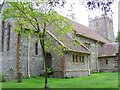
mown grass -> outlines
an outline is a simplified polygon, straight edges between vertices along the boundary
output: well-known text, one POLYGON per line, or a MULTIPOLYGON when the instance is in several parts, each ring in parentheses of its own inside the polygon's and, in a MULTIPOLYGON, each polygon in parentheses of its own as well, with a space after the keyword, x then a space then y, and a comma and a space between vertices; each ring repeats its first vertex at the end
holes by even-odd
MULTIPOLYGON (((94 74, 93 74, 90 76, 85 77, 73 78, 66 79, 54 78, 49 78, 48 80, 48 84, 50 88, 118 88, 118 73, 96 73, 94 74)), ((15 79, 14 81, 10 81, 2 83, 2 87, 5 88, 44 88, 44 78, 42 77, 34 77, 36 78, 25 79, 24 78, 22 83, 16 83, 15 79)))

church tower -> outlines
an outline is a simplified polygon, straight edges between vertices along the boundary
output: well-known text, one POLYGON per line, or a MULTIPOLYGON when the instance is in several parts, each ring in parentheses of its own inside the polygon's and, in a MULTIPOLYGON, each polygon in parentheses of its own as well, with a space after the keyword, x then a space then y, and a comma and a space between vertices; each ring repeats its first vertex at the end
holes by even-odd
POLYGON ((113 20, 107 16, 105 15, 100 16, 102 17, 96 17, 93 19, 94 18, 89 18, 89 27, 93 29, 94 30, 95 30, 111 41, 114 42, 114 37, 113 24, 113 20))

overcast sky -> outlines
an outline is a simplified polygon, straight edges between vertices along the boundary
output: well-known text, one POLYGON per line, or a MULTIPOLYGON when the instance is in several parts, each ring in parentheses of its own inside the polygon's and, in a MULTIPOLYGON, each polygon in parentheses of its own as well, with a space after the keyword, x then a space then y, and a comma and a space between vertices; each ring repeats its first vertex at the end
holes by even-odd
MULTIPOLYGON (((68 14, 71 12, 68 13, 68 11, 70 8, 71 2, 73 1, 77 2, 73 5, 74 8, 72 12, 73 13, 75 13, 75 21, 76 21, 86 26, 88 26, 88 16, 91 17, 95 18, 93 17, 101 15, 101 12, 99 10, 95 11, 88 11, 87 8, 86 8, 82 5, 79 4, 79 0, 69 0, 65 6, 63 10, 62 8, 62 12, 60 12, 61 14, 66 16, 68 14)), ((114 35, 117 36, 118 28, 118 3, 116 2, 114 3, 113 3, 111 7, 113 12, 112 16, 113 20, 114 35)))
MULTIPOLYGON (((63 9, 58 8, 59 13, 65 16, 68 14, 74 13, 75 15, 75 21, 76 21, 86 26, 88 26, 88 17, 91 17, 89 18, 93 17, 94 18, 96 16, 102 15, 101 14, 99 10, 95 11, 87 11, 87 7, 86 9, 83 5, 80 5, 79 2, 81 0, 67 0, 67 2, 64 7, 63 9), (73 4, 74 9, 73 9, 71 13, 67 11, 70 10, 71 3, 75 2, 75 4, 73 4)), ((114 35, 117 36, 118 28, 118 3, 116 2, 112 4, 112 7, 111 7, 114 13, 112 15, 113 19, 113 23, 114 35)), ((3 0, 0 0, 1 3, 3 0)))

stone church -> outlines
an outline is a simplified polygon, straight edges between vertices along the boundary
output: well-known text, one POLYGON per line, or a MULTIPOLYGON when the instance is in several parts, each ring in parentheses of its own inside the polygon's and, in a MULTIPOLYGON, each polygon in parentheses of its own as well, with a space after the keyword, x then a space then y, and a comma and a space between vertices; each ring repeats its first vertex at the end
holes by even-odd
MULTIPOLYGON (((89 18, 89 27, 87 27, 76 22, 72 20, 70 20, 74 27, 74 35, 69 32, 63 37, 59 35, 54 31, 54 27, 49 27, 47 33, 52 37, 51 42, 53 42, 55 47, 59 46, 57 45, 64 46, 63 55, 57 54, 57 52, 53 50, 49 51, 51 52, 46 54, 49 62, 48 64, 48 68, 52 68, 52 76, 54 77, 58 77, 62 78, 67 77, 78 77, 91 75, 94 72, 118 71, 117 70, 118 63, 117 65, 118 57, 117 59, 118 48, 117 44, 114 42, 113 21, 112 19, 105 15, 100 16, 102 17, 89 18), (79 45, 74 46, 74 42, 77 42, 76 38, 80 39, 79 40, 79 45), (69 40, 71 42, 67 43, 65 43, 69 40), (58 37, 62 37, 60 38, 58 40, 58 37), (65 38, 64 41, 62 38, 65 38)), ((2 20, 1 16, 0 18, 0 53, 2 60, 2 73, 8 76, 8 78, 17 76, 16 75, 16 47, 17 39, 16 34, 14 31, 15 26, 14 24, 14 20, 12 19, 6 20, 2 20)), ((32 76, 38 76, 43 74, 44 72, 44 64, 42 51, 40 46, 39 43, 35 43, 32 39, 28 44, 27 41, 24 37, 20 42, 20 64, 19 69, 20 67, 20 72, 22 73, 23 77, 32 76)), ((1 14, 4 10, 4 9, 8 7, 7 4, 5 4, 0 6, 0 12, 1 14)))

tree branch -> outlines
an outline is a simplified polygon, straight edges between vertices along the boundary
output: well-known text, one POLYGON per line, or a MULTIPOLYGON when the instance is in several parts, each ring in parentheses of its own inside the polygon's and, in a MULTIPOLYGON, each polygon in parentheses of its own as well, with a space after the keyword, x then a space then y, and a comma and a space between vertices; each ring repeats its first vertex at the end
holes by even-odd
POLYGON ((20 8, 15 5, 15 7, 17 7, 19 11, 21 11, 26 17, 34 28, 37 30, 37 29, 34 25, 30 19, 26 14, 25 12, 20 9, 20 8))

